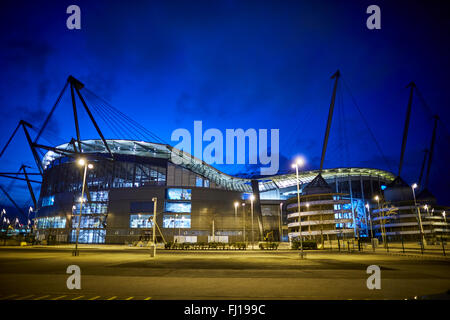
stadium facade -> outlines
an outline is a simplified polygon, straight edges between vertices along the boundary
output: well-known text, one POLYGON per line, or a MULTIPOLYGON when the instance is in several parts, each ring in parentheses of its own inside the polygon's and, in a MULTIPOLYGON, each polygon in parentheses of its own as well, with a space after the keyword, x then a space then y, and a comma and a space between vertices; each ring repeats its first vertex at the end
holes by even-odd
MULTIPOLYGON (((168 145, 130 140, 106 140, 115 160, 111 160, 102 140, 83 140, 81 144, 84 159, 94 166, 86 173, 86 194, 82 209, 79 242, 121 244, 150 239, 152 233, 153 197, 157 198, 156 219, 158 237, 165 241, 226 241, 231 242, 269 239, 286 241, 298 235, 298 211, 296 214, 297 183, 296 174, 286 174, 254 179, 249 179, 230 176, 195 158, 168 145), (176 165, 171 159, 172 152, 177 152, 185 161, 176 165)), ((318 175, 318 171, 299 172, 300 193, 302 198, 301 215, 306 217, 302 225, 303 235, 311 238, 337 236, 344 233, 350 236, 368 237, 370 230, 370 216, 365 204, 396 178, 391 172, 367 168, 337 168, 322 170, 320 177, 329 189, 327 195, 312 195, 307 192, 307 187, 318 175), (317 223, 317 219, 324 223, 325 229, 317 223)), ((35 225, 36 239, 60 243, 74 242, 80 209, 83 171, 74 158, 60 152, 48 151, 42 160, 44 172, 35 225)), ((59 146, 55 150, 74 151, 75 144, 69 143, 59 146)))

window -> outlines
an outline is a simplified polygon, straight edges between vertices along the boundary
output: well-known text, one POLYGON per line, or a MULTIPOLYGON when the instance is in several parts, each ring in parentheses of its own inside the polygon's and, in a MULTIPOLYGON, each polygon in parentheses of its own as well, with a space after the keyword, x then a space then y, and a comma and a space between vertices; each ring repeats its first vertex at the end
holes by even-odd
POLYGON ((189 202, 166 202, 165 205, 165 210, 166 212, 181 213, 190 213, 191 211, 191 203, 189 202))
MULTIPOLYGON (((80 228, 104 228, 102 221, 99 217, 95 217, 91 216, 87 215, 89 216, 82 216, 81 219, 81 224, 80 228)), ((78 216, 73 216, 72 219, 72 228, 74 228, 74 229, 78 227, 78 216)))
POLYGON ((196 187, 203 187, 203 179, 200 177, 196 177, 196 187))
POLYGON ((169 200, 191 200, 191 189, 172 188, 168 188, 166 194, 166 198, 169 200))
POLYGON ((152 217, 153 219, 153 215, 143 214, 133 214, 131 215, 130 216, 130 228, 152 228, 153 224, 152 217))
POLYGON ((191 228, 191 217, 188 215, 164 215, 163 220, 163 227, 166 228, 191 228))
POLYGON ((154 204, 153 201, 149 201, 151 202, 130 202, 130 213, 153 213, 154 208, 154 204))
POLYGON ((59 228, 65 228, 66 224, 66 218, 64 217, 57 216, 55 217, 48 217, 38 218, 36 223, 37 229, 59 228))
POLYGON ((47 196, 49 197, 44 197, 42 200, 42 207, 49 206, 53 206, 54 204, 54 196, 47 196))
MULTIPOLYGON (((79 235, 78 242, 81 243, 104 243, 105 241, 106 230, 98 230, 86 229, 84 230, 80 230, 79 235)), ((76 240, 76 229, 73 229, 71 233, 70 238, 71 242, 75 242, 76 240)))
MULTIPOLYGON (((84 203, 82 207, 82 214, 106 214, 107 212, 107 203, 84 203)), ((80 203, 76 203, 73 207, 73 214, 79 214, 80 210, 80 203)))

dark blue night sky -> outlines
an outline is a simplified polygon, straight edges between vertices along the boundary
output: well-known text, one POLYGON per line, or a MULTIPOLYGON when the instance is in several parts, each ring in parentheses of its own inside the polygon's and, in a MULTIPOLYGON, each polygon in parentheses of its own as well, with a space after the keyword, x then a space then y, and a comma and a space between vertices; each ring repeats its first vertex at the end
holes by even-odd
MULTIPOLYGON (((404 87, 414 80, 427 105, 415 94, 403 173, 406 182, 411 183, 418 179, 424 149, 429 147, 432 127, 431 115, 436 112, 441 117, 429 187, 442 204, 449 204, 450 174, 448 167, 450 134, 449 45, 450 18, 442 3, 431 1, 107 1, 1 1, 0 84, 0 147, 4 145, 20 119, 27 120, 37 128, 41 126, 69 75, 75 76, 91 90, 169 143, 172 130, 183 128, 193 130, 193 120, 202 120, 204 129, 253 128, 280 129, 281 171, 289 170, 289 162, 298 154, 304 155, 308 162, 306 169, 318 169, 333 82, 329 77, 339 68, 342 73, 325 167, 351 166, 381 168, 397 173, 403 128, 409 91, 404 87), (81 30, 68 30, 66 9, 71 3, 81 6, 81 30), (368 30, 366 8, 373 3, 381 7, 381 30, 368 30), (355 105, 355 100, 380 145, 387 162, 380 153, 355 105)), ((42 141, 54 145, 69 141, 75 134, 69 94, 65 94, 42 141)), ((36 167, 21 131, 0 161, 0 171, 17 171, 22 163, 36 167)), ((21 205, 30 202, 25 184, 0 178, 0 184, 8 187, 21 205)), ((81 138, 97 138, 94 128, 88 123, 86 114, 81 113, 81 138)), ((221 165, 218 169, 233 174, 246 171, 246 167, 221 165)), ((102 126, 107 138, 117 138, 106 126, 102 126)), ((9 205, 2 194, 1 204, 9 205)))

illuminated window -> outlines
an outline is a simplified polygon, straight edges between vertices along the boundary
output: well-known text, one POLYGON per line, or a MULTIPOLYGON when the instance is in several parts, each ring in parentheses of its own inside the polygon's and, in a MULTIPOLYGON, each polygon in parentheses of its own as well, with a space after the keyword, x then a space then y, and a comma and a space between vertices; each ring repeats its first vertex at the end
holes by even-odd
POLYGON ((190 213, 191 211, 191 203, 189 202, 166 202, 165 205, 165 210, 166 212, 181 213, 190 213))
MULTIPOLYGON (((104 243, 105 239, 106 231, 97 229, 98 230, 86 229, 84 230, 80 230, 79 235, 78 242, 81 243, 104 243)), ((70 242, 75 242, 76 240, 76 230, 72 230, 70 237, 70 242)))
POLYGON ((168 188, 170 189, 167 189, 166 196, 168 200, 191 200, 191 189, 172 188, 168 188))
POLYGON ((56 216, 54 217, 46 217, 38 218, 36 224, 36 228, 39 229, 59 228, 65 228, 66 224, 66 218, 64 217, 56 216))
POLYGON ((188 215, 164 215, 163 220, 163 227, 166 228, 191 228, 191 217, 188 215))
POLYGON ((53 206, 54 204, 54 196, 47 196, 49 197, 44 197, 42 200, 42 207, 49 206, 53 206))
MULTIPOLYGON (((81 224, 80 228, 104 228, 102 221, 99 217, 95 217, 91 216, 87 215, 89 216, 82 216, 81 220, 81 224)), ((78 216, 73 216, 72 219, 72 228, 77 228, 78 226, 78 216)))
POLYGON ((152 228, 153 224, 152 220, 153 216, 154 215, 142 214, 133 214, 131 215, 130 216, 130 228, 152 228))
MULTIPOLYGON (((82 214, 103 214, 107 213, 107 203, 83 203, 82 210, 82 214)), ((73 214, 79 214, 80 210, 80 203, 76 203, 73 208, 73 214)))

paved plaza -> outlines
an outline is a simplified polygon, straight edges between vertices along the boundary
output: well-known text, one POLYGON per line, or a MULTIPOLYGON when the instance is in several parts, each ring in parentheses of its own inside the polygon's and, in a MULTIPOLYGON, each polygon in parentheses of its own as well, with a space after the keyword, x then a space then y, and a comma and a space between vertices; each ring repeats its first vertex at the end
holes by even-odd
POLYGON ((0 299, 21 300, 126 300, 175 299, 406 299, 444 293, 450 289, 450 261, 447 257, 427 255, 421 256, 364 252, 345 253, 318 251, 308 251, 306 259, 300 260, 297 252, 288 250, 276 251, 176 251, 158 250, 156 258, 150 258, 148 249, 122 246, 82 246, 79 256, 73 257, 69 246, 63 247, 0 247, 0 299), (369 276, 366 272, 368 265, 378 265, 381 269, 381 290, 368 290, 366 283, 369 276), (66 272, 68 265, 78 265, 81 270, 81 289, 67 289, 66 282, 69 276, 66 272))

